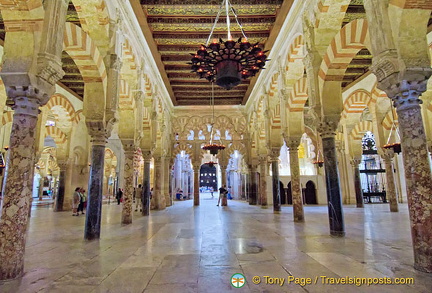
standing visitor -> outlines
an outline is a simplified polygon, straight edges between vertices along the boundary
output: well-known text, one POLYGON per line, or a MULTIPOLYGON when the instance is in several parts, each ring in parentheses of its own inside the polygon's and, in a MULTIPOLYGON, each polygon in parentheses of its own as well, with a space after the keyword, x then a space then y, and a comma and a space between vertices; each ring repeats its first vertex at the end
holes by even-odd
POLYGON ((143 189, 141 184, 139 184, 137 190, 136 188, 135 199, 136 206, 135 211, 138 211, 138 206, 140 207, 140 211, 142 211, 142 195, 143 189))
POLYGON ((77 187, 73 195, 72 202, 72 206, 73 212, 72 216, 78 216, 79 214, 77 210, 78 210, 78 205, 79 207, 81 197, 79 191, 80 191, 80 187, 77 187))
POLYGON ((220 188, 219 189, 219 194, 218 203, 217 205, 218 207, 222 198, 222 205, 224 206, 224 201, 223 199, 226 198, 226 192, 227 194, 226 185, 224 185, 220 188))
POLYGON ((118 203, 119 206, 122 198, 123 192, 121 188, 118 188, 118 190, 116 194, 116 198, 118 203))

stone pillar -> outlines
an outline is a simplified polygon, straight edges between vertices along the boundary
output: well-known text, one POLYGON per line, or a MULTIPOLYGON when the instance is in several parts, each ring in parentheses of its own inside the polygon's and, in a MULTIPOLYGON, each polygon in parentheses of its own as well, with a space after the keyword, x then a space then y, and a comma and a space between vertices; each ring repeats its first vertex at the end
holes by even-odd
POLYGON ((396 187, 395 183, 394 174, 393 162, 394 152, 392 149, 383 149, 383 153, 381 155, 384 161, 385 166, 386 180, 386 194, 388 198, 391 212, 398 212, 398 207, 396 187))
POLYGON ((164 177, 163 188, 163 192, 165 199, 166 205, 167 207, 172 205, 172 202, 171 197, 169 191, 170 173, 169 162, 170 164, 170 159, 168 156, 164 156, 163 159, 163 170, 164 174, 163 179, 164 177))
POLYGON ((249 179, 250 177, 249 184, 249 204, 252 205, 256 205, 257 203, 258 186, 257 181, 257 166, 255 165, 249 165, 249 179))
POLYGON ((325 172, 327 192, 328 205, 330 229, 330 234, 333 236, 343 236, 345 235, 343 214, 339 176, 337 157, 336 150, 335 139, 337 123, 330 121, 320 122, 318 130, 322 138, 323 148, 323 152, 325 172))
POLYGON ((194 206, 198 206, 200 205, 199 190, 199 182, 200 168, 201 166, 197 164, 195 164, 193 165, 194 179, 194 206))
POLYGON ((273 197, 273 208, 275 213, 279 213, 281 210, 280 188, 279 179, 279 161, 280 149, 278 148, 272 148, 270 156, 270 159, 272 167, 272 175, 273 197))
POLYGON ((222 186, 227 185, 227 175, 226 168, 227 170, 227 165, 222 165, 222 164, 220 165, 221 169, 221 178, 222 176, 221 184, 222 186))
POLYGON ((361 186, 360 173, 359 164, 361 163, 361 159, 357 158, 353 158, 350 162, 354 170, 354 181, 355 189, 356 203, 356 207, 359 208, 363 208, 364 206, 363 192, 361 186))
POLYGON ((34 87, 27 90, 21 88, 8 93, 9 96, 17 94, 13 107, 14 111, 9 147, 4 176, 4 183, 2 193, 3 197, 0 208, 1 217, 0 222, 0 280, 11 279, 22 276, 23 271, 25 247, 25 238, 32 196, 33 178, 35 155, 35 138, 37 122, 39 111, 39 101, 34 91, 34 87))
POLYGON ((261 203, 261 207, 263 208, 267 208, 268 207, 267 198, 267 183, 266 179, 267 175, 267 156, 263 156, 261 157, 260 158, 260 162, 259 166, 260 170, 260 184, 259 195, 261 203))
POLYGON ((132 224, 132 212, 133 198, 134 186, 133 188, 134 180, 134 163, 135 147, 133 142, 126 141, 126 142, 122 141, 123 146, 124 150, 124 181, 123 202, 121 220, 122 224, 132 224))
POLYGON ((432 205, 432 180, 427 143, 420 106, 422 102, 418 96, 425 90, 427 80, 419 82, 403 80, 387 94, 391 97, 398 115, 399 127, 401 135, 401 141, 408 199, 414 252, 414 267, 421 271, 428 272, 432 272, 432 214, 429 209, 432 205))
POLYGON ((58 160, 57 163, 59 167, 60 170, 59 179, 58 191, 55 199, 54 210, 56 212, 58 212, 63 211, 63 207, 65 195, 66 175, 67 161, 63 160, 58 160))
POLYGON ((143 204, 142 215, 144 216, 148 216, 150 212, 150 191, 151 187, 150 186, 150 166, 151 158, 152 156, 150 152, 143 152, 144 163, 143 184, 143 190, 142 197, 141 199, 143 204))
POLYGON ((163 179, 162 161, 162 157, 160 156, 155 156, 154 159, 155 182, 154 187, 154 191, 153 198, 155 199, 155 203, 156 209, 161 210, 165 209, 166 207, 165 198, 163 195, 162 185, 164 178, 163 179))
POLYGON ((104 169, 105 147, 107 139, 104 131, 94 131, 89 127, 89 131, 91 135, 91 141, 92 145, 91 150, 91 160, 90 173, 88 185, 88 194, 84 238, 88 240, 100 239, 100 231, 102 207, 102 195, 103 187, 104 169))
POLYGON ((289 148, 290 163, 291 177, 291 190, 292 194, 293 210, 294 222, 304 222, 304 217, 303 202, 301 186, 300 181, 300 168, 298 154, 298 147, 300 144, 301 138, 300 137, 296 138, 290 138, 286 143, 289 148))

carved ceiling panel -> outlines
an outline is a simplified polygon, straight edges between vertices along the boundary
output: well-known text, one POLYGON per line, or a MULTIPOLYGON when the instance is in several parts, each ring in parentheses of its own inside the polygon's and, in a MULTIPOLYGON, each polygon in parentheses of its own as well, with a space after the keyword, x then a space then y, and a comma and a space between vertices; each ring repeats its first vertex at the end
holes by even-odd
MULTIPOLYGON (((191 54, 195 54, 201 44, 205 44, 209 35, 222 0, 169 0, 141 0, 141 5, 155 44, 160 55, 154 58, 160 58, 164 68, 162 74, 168 77, 169 82, 166 86, 172 89, 173 95, 172 99, 175 105, 209 105, 212 90, 211 83, 204 79, 199 79, 196 73, 192 73, 190 66, 191 54)), ((284 0, 232 0, 232 4, 244 29, 250 43, 259 43, 262 48, 268 39, 282 4, 284 0)), ((248 79, 236 87, 228 91, 215 85, 215 105, 239 105, 246 101, 245 97, 251 84, 248 79)), ((223 12, 220 17, 212 39, 227 38, 226 16, 223 12)), ((241 31, 235 20, 231 14, 231 32, 235 40, 241 37, 241 31)))

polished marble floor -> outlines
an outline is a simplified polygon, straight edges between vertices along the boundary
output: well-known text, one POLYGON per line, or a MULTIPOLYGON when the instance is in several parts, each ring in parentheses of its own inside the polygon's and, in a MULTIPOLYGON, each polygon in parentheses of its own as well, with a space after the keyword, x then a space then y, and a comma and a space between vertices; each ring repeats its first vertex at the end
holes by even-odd
POLYGON ((142 217, 136 211, 133 224, 126 226, 120 224, 121 206, 115 204, 103 205, 102 229, 100 241, 87 242, 83 240, 84 216, 72 217, 70 212, 54 213, 50 207, 34 207, 29 226, 25 258, 25 274, 21 279, 0 283, 0 292, 171 292, 402 292, 432 292, 432 274, 425 274, 414 270, 407 208, 406 204, 401 204, 399 213, 390 213, 387 204, 366 205, 363 210, 350 206, 344 206, 346 238, 334 238, 329 235, 327 206, 305 206, 306 223, 293 224, 292 207, 282 207, 282 214, 273 214, 272 209, 264 209, 237 201, 229 201, 228 207, 216 207, 217 199, 203 194, 200 207, 193 207, 191 200, 179 202, 163 211, 152 211, 150 217, 142 217), (323 284, 323 280, 344 282, 339 277, 390 278, 414 278, 414 285, 340 285, 323 284), (243 288, 235 288, 229 283, 234 273, 241 273, 247 278, 243 288), (298 283, 311 279, 311 284, 286 283, 293 278, 297 278, 298 283), (269 283, 277 280, 265 277, 278 278, 284 281, 282 286, 269 283), (254 275, 261 278, 261 284, 253 284, 254 275))

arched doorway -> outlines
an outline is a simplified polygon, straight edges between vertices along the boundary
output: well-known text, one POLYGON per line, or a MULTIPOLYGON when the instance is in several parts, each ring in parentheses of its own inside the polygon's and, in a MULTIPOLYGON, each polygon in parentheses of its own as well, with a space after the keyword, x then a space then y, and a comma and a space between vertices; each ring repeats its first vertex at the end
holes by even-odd
POLYGON ((279 180, 280 190, 280 194, 281 204, 287 204, 286 189, 285 191, 284 184, 280 181, 279 180))
POLYGON ((199 188, 200 186, 200 191, 205 192, 217 191, 217 173, 216 166, 211 166, 208 164, 203 164, 200 169, 200 181, 199 188))
POLYGON ((317 204, 316 194, 316 190, 315 185, 313 182, 314 181, 309 181, 306 183, 305 194, 305 203, 308 204, 317 204))
POLYGON ((288 183, 287 190, 287 203, 291 205, 292 205, 292 196, 291 181, 288 183))

